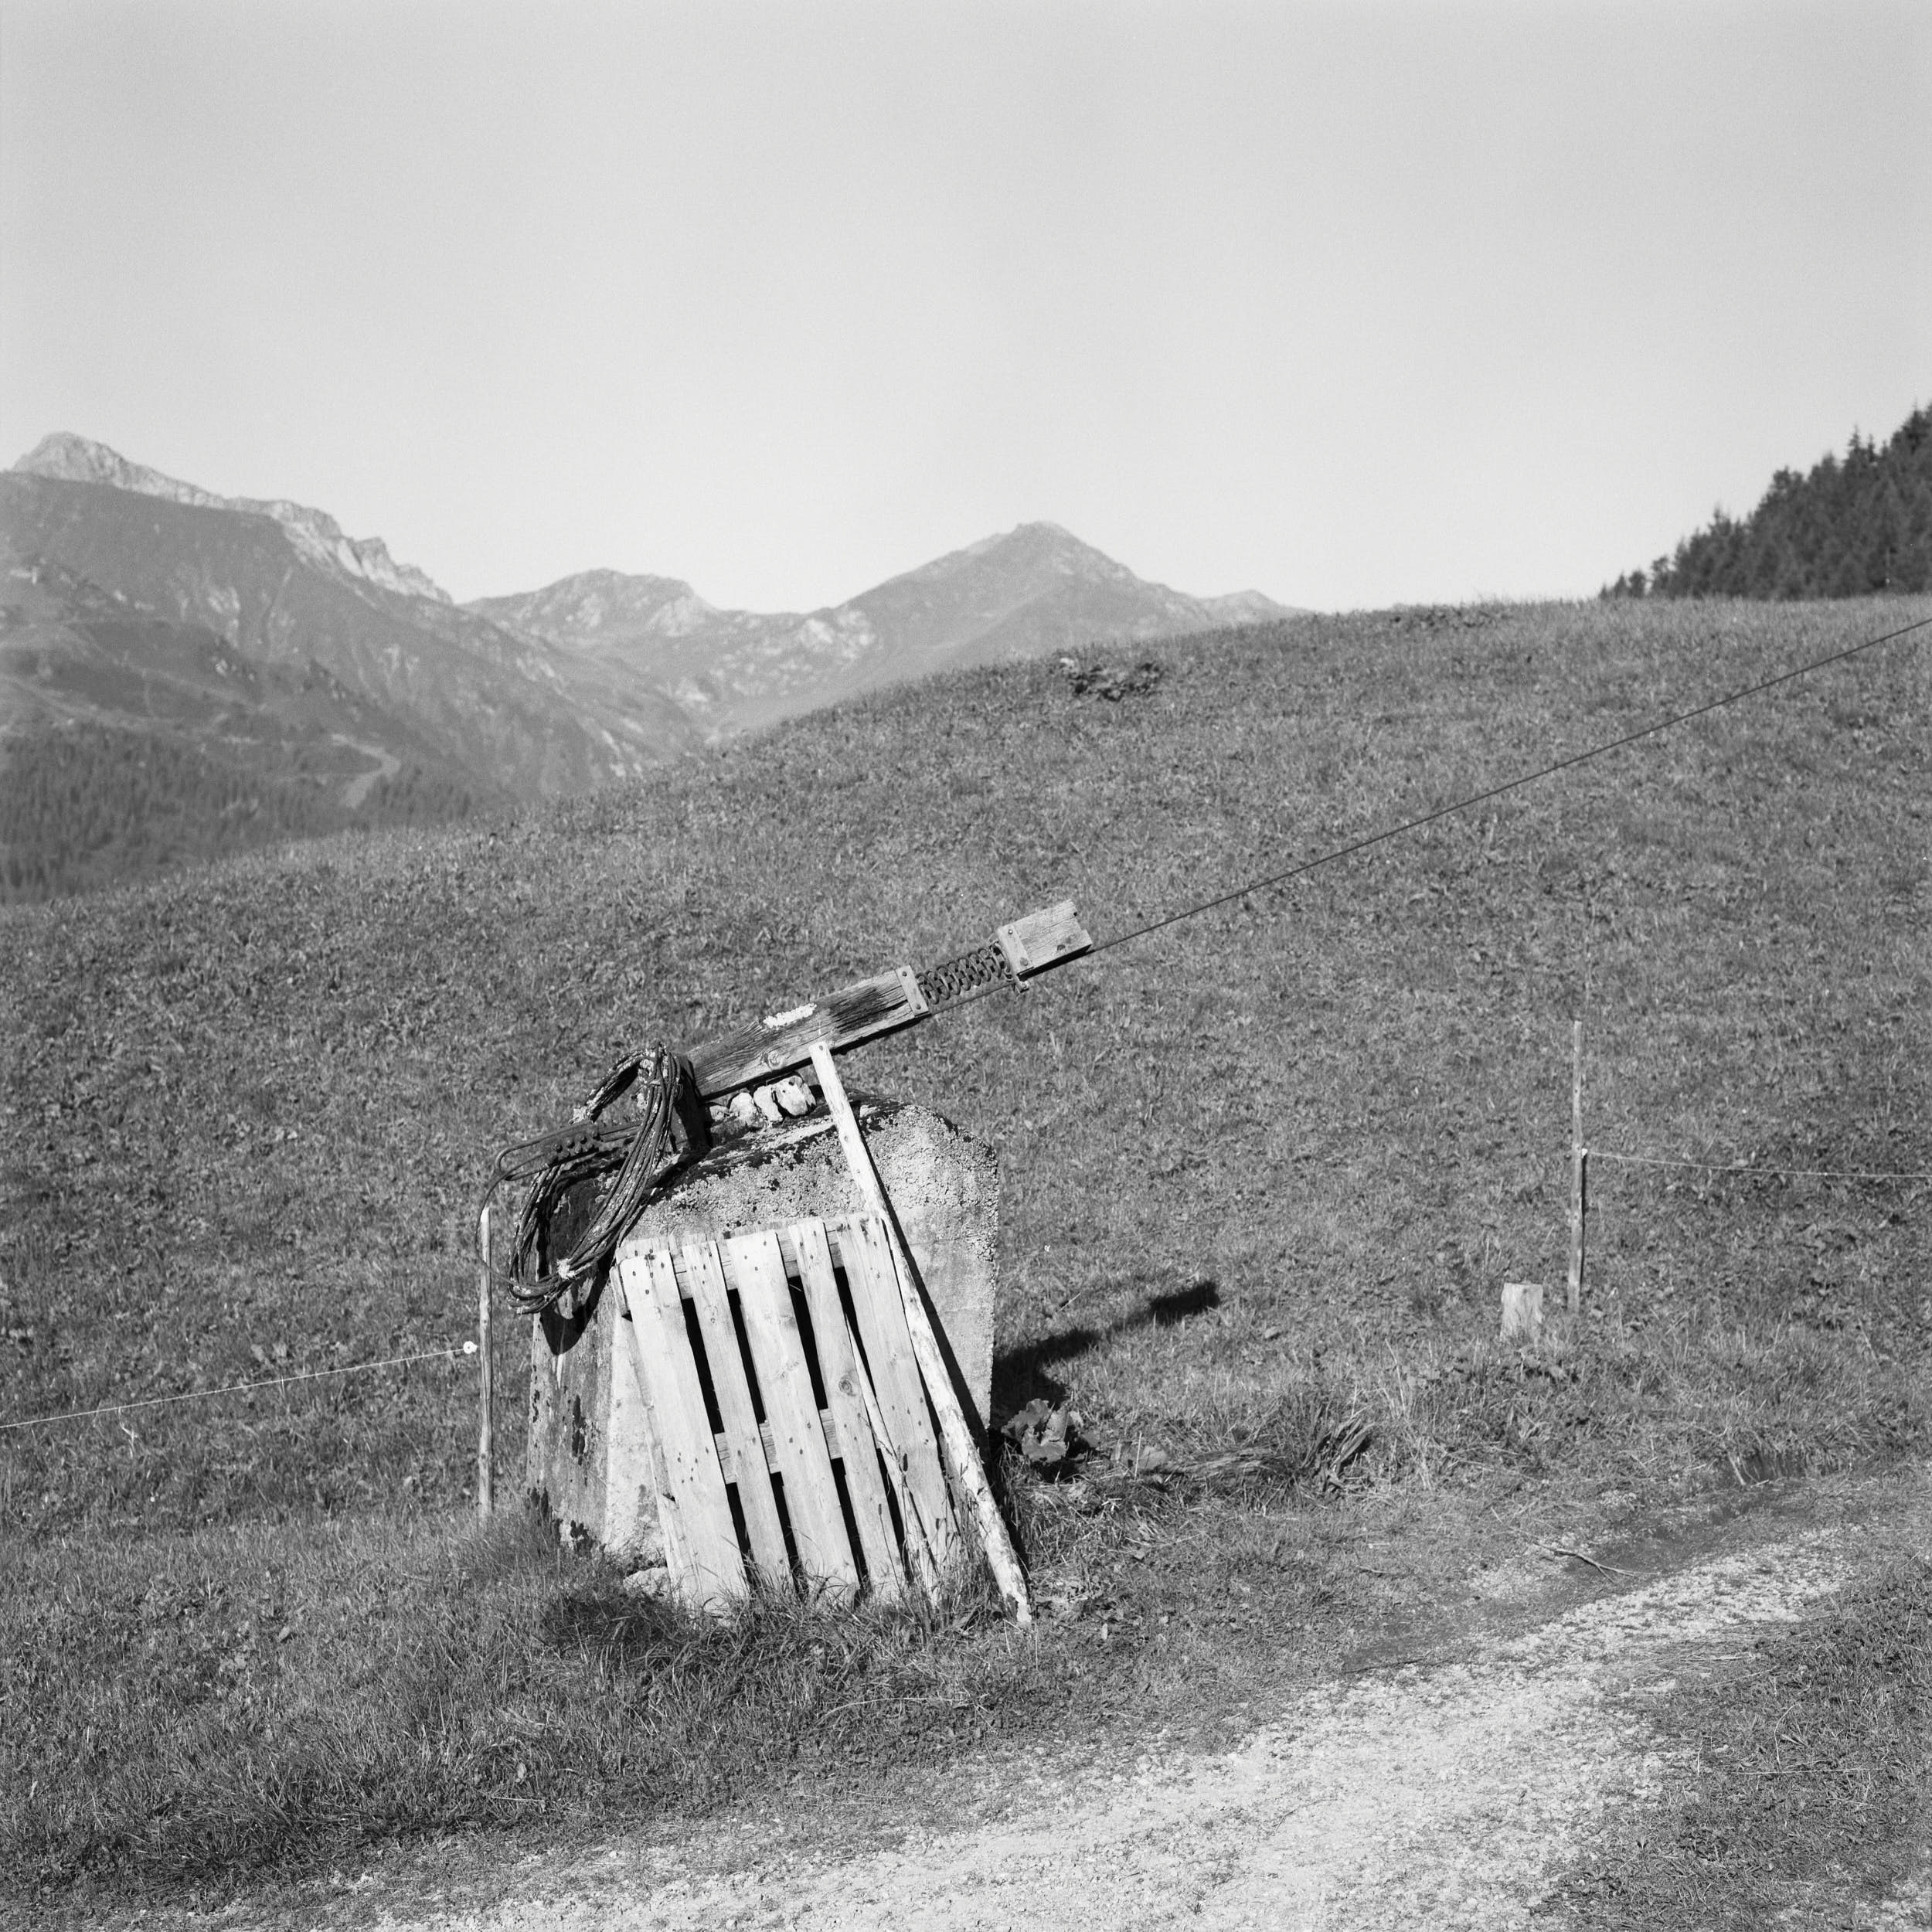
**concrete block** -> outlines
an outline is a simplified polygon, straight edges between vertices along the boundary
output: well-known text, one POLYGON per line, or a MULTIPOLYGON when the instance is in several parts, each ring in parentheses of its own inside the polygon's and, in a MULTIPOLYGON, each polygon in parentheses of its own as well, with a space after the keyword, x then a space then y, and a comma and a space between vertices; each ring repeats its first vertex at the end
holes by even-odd
MULTIPOLYGON (((648 1423, 626 1341, 617 1335, 619 1294, 609 1284, 570 1321, 547 1316, 532 1323, 527 1478, 565 1534, 588 1536, 614 1552, 649 1558, 660 1543, 648 1423)), ((956 1393, 982 1434, 988 1425, 998 1213, 997 1167, 992 1151, 926 1108, 855 1097, 861 1126, 925 1286, 937 1332, 954 1363, 956 1393)), ((713 1238, 816 1216, 832 1221, 866 1211, 823 1110, 737 1135, 683 1172, 648 1209, 629 1240, 713 1238)))

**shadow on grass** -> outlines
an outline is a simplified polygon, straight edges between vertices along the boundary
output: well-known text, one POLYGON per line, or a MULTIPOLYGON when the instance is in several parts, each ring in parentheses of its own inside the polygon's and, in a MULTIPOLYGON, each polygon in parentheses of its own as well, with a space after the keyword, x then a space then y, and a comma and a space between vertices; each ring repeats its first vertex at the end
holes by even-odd
POLYGON ((1178 1326, 1189 1318, 1219 1306, 1221 1297, 1216 1282, 1202 1279, 1185 1288, 1147 1297, 1139 1309, 1117 1321, 1098 1327, 1080 1324, 996 1354, 992 1365, 992 1406, 995 1426, 1036 1398, 1055 1403, 1067 1399, 1069 1387, 1050 1371, 1063 1364, 1077 1360, 1118 1336, 1147 1328, 1166 1329, 1178 1326))

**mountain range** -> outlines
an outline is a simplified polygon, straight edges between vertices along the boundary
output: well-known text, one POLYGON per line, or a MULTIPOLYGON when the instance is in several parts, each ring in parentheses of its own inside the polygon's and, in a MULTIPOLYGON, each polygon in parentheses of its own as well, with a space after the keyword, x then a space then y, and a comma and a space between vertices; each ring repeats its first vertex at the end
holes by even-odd
POLYGON ((351 539, 327 512, 284 500, 226 498, 127 460, 101 444, 62 433, 46 437, 0 479, 0 893, 59 889, 60 868, 46 850, 77 810, 122 855, 88 868, 90 878, 288 831, 445 816, 478 805, 579 792, 631 779, 702 743, 896 682, 964 666, 1291 615, 1258 592, 1199 599, 1145 580, 1053 524, 1029 523, 936 560, 835 607, 804 614, 719 610, 679 579, 593 570, 528 593, 461 604, 378 538, 351 539), (195 798, 162 801, 178 836, 166 853, 141 855, 157 794, 186 785, 195 798), (100 795, 131 765, 147 774, 122 811, 100 795))
POLYGON ((1257 591, 1200 599, 1144 580, 1053 523, 1032 522, 938 558, 837 605, 805 614, 718 610, 681 580, 597 570, 566 578, 535 592, 474 600, 466 609, 662 689, 710 735, 755 727, 882 685, 953 669, 1123 640, 1199 631, 1294 614, 1257 591))

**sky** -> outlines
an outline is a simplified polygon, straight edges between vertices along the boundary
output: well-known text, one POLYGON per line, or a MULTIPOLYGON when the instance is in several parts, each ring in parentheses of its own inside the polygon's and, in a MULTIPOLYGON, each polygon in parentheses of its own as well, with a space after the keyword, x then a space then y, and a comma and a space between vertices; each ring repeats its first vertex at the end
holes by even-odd
POLYGON ((1257 587, 1288 604, 1337 609, 1488 597, 1588 596, 1725 508, 1748 511, 1779 466, 1806 468, 1857 429, 1881 438, 1932 393, 1932 6, 1905 4, 648 4, 538 0, 0 0, 0 463, 63 428, 213 490, 314 503, 467 598, 530 588, 591 566, 682 577, 718 604, 808 610, 1022 521, 1051 519, 1145 575, 1200 595, 1257 587))

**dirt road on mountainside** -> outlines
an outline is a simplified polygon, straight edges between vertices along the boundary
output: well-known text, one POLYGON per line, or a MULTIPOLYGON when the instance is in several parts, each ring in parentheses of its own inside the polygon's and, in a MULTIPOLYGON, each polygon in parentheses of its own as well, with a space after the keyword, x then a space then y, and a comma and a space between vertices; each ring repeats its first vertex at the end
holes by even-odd
MULTIPOLYGON (((1595 1578, 1599 1595, 1444 1662, 1389 1665, 1283 1699, 1233 1751, 1087 1761, 1077 1748, 993 1760, 917 1816, 846 1849, 815 1842, 809 1824, 741 1818, 700 1826, 675 1845, 616 1840, 591 1851, 539 1855, 451 1884, 426 1855, 402 1861, 313 1901, 304 1917, 415 1932, 684 1932, 715 1927, 1044 1932, 1080 1928, 1520 1927, 1558 1904, 1552 1889, 1614 1830, 1666 1829, 1690 1770, 1651 1722, 1673 1690, 1747 1651, 1753 1639, 1827 1610, 1836 1594, 1899 1556, 1932 1552, 1932 1471, 1808 1486, 1789 1506, 1740 1517, 1687 1549, 1651 1544, 1595 1578)), ((1824 1873, 1780 1923, 1932 1927, 1932 1873, 1877 1905, 1848 1906, 1849 1879, 1824 1873)), ((233 1907, 221 1923, 256 1923, 233 1907)))

